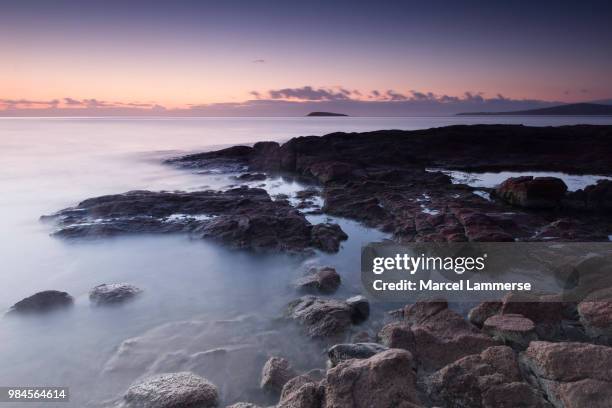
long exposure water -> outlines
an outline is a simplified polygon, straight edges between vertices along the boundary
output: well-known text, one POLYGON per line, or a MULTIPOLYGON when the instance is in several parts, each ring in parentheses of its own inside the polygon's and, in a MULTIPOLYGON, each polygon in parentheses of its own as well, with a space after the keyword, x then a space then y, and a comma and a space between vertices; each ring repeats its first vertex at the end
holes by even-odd
MULTIPOLYGON (((35 317, 0 318, 0 386, 70 386, 71 402, 57 406, 100 406, 120 395, 137 376, 174 367, 152 367, 144 352, 157 356, 184 350, 191 353, 228 345, 240 332, 205 326, 202 344, 190 344, 177 330, 175 339, 172 335, 174 328, 162 325, 180 321, 249 321, 244 316, 253 314, 267 322, 280 315, 285 304, 296 295, 288 284, 302 272, 304 260, 280 255, 257 255, 228 250, 206 241, 191 240, 183 236, 143 236, 76 242, 66 242, 49 236, 54 226, 39 222, 39 216, 73 205, 88 197, 139 189, 162 190, 193 190, 225 187, 232 181, 225 175, 201 175, 162 164, 163 159, 185 153, 212 149, 222 146, 266 140, 282 141, 299 135, 320 135, 337 131, 365 131, 383 129, 418 129, 462 123, 518 123, 540 126, 582 123, 612 124, 612 118, 528 117, 437 117, 427 118, 187 118, 180 119, 82 118, 0 118, 0 257, 1 263, 0 314, 19 300, 41 290, 54 289, 66 291, 75 297, 75 306, 67 311, 35 317), (109 308, 91 307, 87 296, 88 290, 100 283, 129 282, 145 290, 140 298, 122 306, 109 308), (124 352, 125 346, 143 344, 135 353, 124 352), (123 342, 148 332, 149 336, 139 342, 123 342)), ((385 234, 346 220, 337 220, 350 237, 337 255, 317 255, 306 262, 334 265, 342 276, 344 284, 338 296, 359 294, 359 252, 362 244, 386 238, 385 234)), ((303 186, 280 179, 272 181, 277 192, 293 193, 303 186)), ((327 217, 323 215, 309 217, 317 223, 327 217)), ((243 323, 251 331, 261 324, 243 323)), ((239 374, 227 372, 216 375, 228 377, 239 374)))

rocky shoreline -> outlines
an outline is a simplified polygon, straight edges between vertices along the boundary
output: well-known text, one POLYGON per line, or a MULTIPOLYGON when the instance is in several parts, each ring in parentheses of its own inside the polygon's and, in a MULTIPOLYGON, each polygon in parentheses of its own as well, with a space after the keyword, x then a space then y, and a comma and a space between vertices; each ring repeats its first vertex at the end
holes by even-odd
MULTIPOLYGON (((270 332, 254 341, 263 341, 268 352, 254 351, 247 335, 238 348, 229 345, 213 350, 195 350, 190 354, 159 362, 154 347, 145 373, 116 404, 123 407, 210 407, 223 403, 242 408, 275 404, 278 408, 369 407, 548 407, 612 407, 612 304, 609 287, 573 303, 551 301, 545 297, 527 300, 508 297, 475 306, 465 318, 443 300, 407 305, 381 318, 370 316, 370 304, 362 295, 343 300, 332 295, 342 283, 333 268, 320 268, 295 283, 296 293, 309 292, 289 304, 280 321, 296 326, 314 350, 327 353, 328 368, 315 356, 317 370, 306 370, 295 355, 283 352, 287 348, 270 346, 270 332), (251 363, 247 377, 236 381, 248 388, 260 386, 258 392, 235 392, 236 384, 216 384, 216 371, 206 365, 233 369, 226 375, 240 376, 240 360, 251 363), (242 398, 255 396, 250 402, 238 403, 242 398)), ((237 183, 258 182, 275 173, 315 181, 322 190, 305 191, 298 198, 304 202, 319 194, 323 200, 322 213, 351 219, 390 233, 396 242, 519 241, 608 241, 612 231, 612 181, 603 181, 571 193, 561 179, 524 177, 509 179, 495 189, 488 189, 489 199, 473 193, 476 189, 464 184, 453 184, 449 176, 429 169, 550 171, 612 175, 612 126, 574 126, 539 128, 503 125, 449 126, 421 131, 384 131, 356 134, 341 133, 295 138, 285 143, 264 142, 170 159, 167 164, 193 170, 238 173, 237 183)), ((315 250, 336 253, 348 235, 333 223, 310 224, 304 213, 285 197, 271 197, 264 189, 242 186, 224 191, 182 192, 137 191, 89 199, 45 218, 57 224, 56 236, 68 238, 96 237, 140 233, 182 233, 213 240, 238 249, 308 254, 315 250)), ((137 349, 142 340, 125 342, 104 370, 121 371, 121 359, 144 355, 137 349)), ((166 329, 168 334, 183 330, 195 337, 230 327, 208 322, 191 323, 166 329)))

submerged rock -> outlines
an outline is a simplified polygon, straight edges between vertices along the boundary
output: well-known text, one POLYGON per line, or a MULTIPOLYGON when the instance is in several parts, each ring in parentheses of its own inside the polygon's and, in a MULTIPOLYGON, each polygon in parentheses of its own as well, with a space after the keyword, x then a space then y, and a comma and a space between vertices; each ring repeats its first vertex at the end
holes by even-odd
POLYGON ((295 281, 295 286, 301 291, 311 293, 319 293, 330 294, 335 292, 340 285, 341 281, 340 276, 333 267, 323 267, 316 269, 314 268, 310 270, 308 275, 295 281))
POLYGON ((194 237, 212 239, 235 248, 255 250, 270 250, 290 252, 303 252, 313 247, 330 252, 338 251, 340 241, 347 238, 338 225, 331 224, 311 225, 302 214, 284 200, 272 200, 264 189, 241 187, 225 191, 169 192, 133 191, 123 194, 104 196, 88 199, 73 207, 43 218, 57 221, 59 228, 53 235, 69 238, 96 237, 143 233, 187 233, 194 237))
POLYGON ((130 386, 123 399, 123 408, 177 408, 196 407, 203 408, 216 407, 218 403, 218 391, 215 385, 203 378, 189 372, 181 372, 177 373, 164 374, 146 379, 130 386))
POLYGON ((89 292, 89 298, 91 302, 97 305, 112 304, 122 303, 135 297, 143 291, 141 289, 133 285, 126 283, 115 283, 111 284, 102 284, 95 287, 89 292))
POLYGON ((74 302, 73 298, 66 292, 54 290, 45 290, 23 299, 15 304, 9 309, 8 314, 33 314, 49 312, 55 310, 61 309, 72 306, 74 302))
POLYGON ((563 180, 553 177, 540 177, 525 176, 506 179, 497 189, 497 195, 511 204, 522 207, 529 208, 554 208, 559 206, 562 199, 567 191, 567 186, 563 180))
POLYGON ((334 338, 342 335, 348 330, 352 323, 352 309, 350 305, 343 301, 335 299, 325 299, 308 295, 295 300, 289 304, 288 309, 289 317, 305 327, 307 335, 314 338, 334 338))

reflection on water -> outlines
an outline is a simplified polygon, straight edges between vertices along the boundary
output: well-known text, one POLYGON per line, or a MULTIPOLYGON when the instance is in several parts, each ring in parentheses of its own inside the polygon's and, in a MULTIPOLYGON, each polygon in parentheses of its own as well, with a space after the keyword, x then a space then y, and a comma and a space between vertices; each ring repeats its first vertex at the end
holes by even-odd
MULTIPOLYGON (((120 352, 133 343, 135 353, 169 355, 164 364, 156 362, 158 369, 167 369, 178 363, 170 357, 182 351, 192 354, 228 344, 246 327, 257 339, 271 332, 273 338, 283 337, 297 350, 308 350, 302 339, 286 331, 280 335, 266 323, 254 324, 243 316, 255 314, 258 322, 271 322, 295 294, 288 284, 302 272, 304 260, 280 255, 258 255, 228 250, 206 241, 191 240, 184 236, 149 236, 127 237, 86 242, 67 242, 49 237, 52 226, 38 222, 39 216, 73 205, 88 197, 139 189, 192 191, 211 188, 224 188, 238 182, 229 175, 212 174, 200 175, 160 164, 163 159, 185 152, 210 149, 222 145, 284 139, 299 135, 322 134, 334 131, 362 131, 386 128, 414 129, 477 121, 550 125, 553 120, 572 123, 568 118, 460 118, 260 118, 236 119, 0 119, 0 187, 3 193, 0 208, 0 256, 2 260, 2 284, 0 288, 0 311, 4 311, 17 301, 38 291, 52 289, 67 291, 76 298, 75 306, 69 310, 46 316, 0 320, 0 385, 71 386, 71 402, 62 406, 82 407, 98 405, 91 402, 111 399, 124 390, 132 379, 156 369, 146 364, 133 370, 123 369, 138 361, 138 357, 120 352), (90 307, 87 291, 100 283, 127 282, 144 289, 142 296, 127 304, 113 308, 90 307), (150 333, 167 333, 164 325, 193 320, 201 329, 202 344, 185 344, 190 335, 177 332, 171 340, 153 341, 150 333), (201 323, 229 319, 240 328, 220 338, 208 334, 219 334, 214 323, 201 323), (143 341, 123 342, 148 332, 143 341), (110 363, 116 369, 103 371, 110 363)), ((362 292, 359 275, 361 245, 386 238, 385 234, 364 227, 352 221, 334 218, 350 236, 338 254, 317 254, 309 263, 329 264, 337 268, 344 282, 337 296, 343 297, 362 292)), ((294 180, 275 177, 251 185, 261 185, 273 194, 286 194, 296 204, 295 193, 306 186, 294 180)), ((327 221, 327 215, 308 215, 312 222, 327 221)), ((226 378, 236 374, 227 367, 226 378)), ((255 342, 260 348, 270 343, 255 342)))
POLYGON ((428 171, 438 171, 450 176, 453 183, 460 184, 466 184, 475 187, 494 188, 508 178, 513 177, 527 176, 540 177, 554 177, 562 179, 568 187, 568 191, 575 191, 595 183, 599 180, 612 180, 612 177, 593 175, 575 175, 559 172, 545 172, 539 171, 523 172, 509 171, 476 173, 478 172, 465 172, 452 170, 434 169, 428 169, 428 171))

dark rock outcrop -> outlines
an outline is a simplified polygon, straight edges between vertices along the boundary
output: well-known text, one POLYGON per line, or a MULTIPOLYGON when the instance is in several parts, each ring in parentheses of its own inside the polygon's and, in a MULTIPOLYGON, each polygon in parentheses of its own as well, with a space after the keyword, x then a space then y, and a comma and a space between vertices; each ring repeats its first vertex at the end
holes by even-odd
POLYGON ((130 386, 123 398, 123 408, 168 408, 199 407, 203 408, 216 407, 218 403, 218 392, 216 387, 207 380, 192 373, 185 372, 165 374, 146 379, 130 386))
POLYGON ((370 314, 370 306, 369 302, 365 296, 361 295, 357 295, 347 299, 346 302, 351 308, 351 319, 354 324, 358 324, 368 319, 370 314))
POLYGON ((322 404, 324 397, 324 389, 318 381, 307 375, 300 375, 288 381, 283 388, 282 391, 279 403, 276 407, 280 408, 322 408, 322 404))
POLYGON ((55 220, 60 228, 53 235, 67 238, 107 236, 142 233, 187 233, 195 237, 212 239, 236 248, 255 250, 271 250, 291 252, 302 252, 312 247, 331 252, 337 251, 341 241, 347 237, 338 225, 331 224, 311 225, 304 216, 283 200, 274 201, 263 189, 242 187, 225 191, 173 192, 134 191, 123 194, 103 196, 86 200, 74 207, 66 209, 45 218, 55 220))
POLYGON ((566 184, 560 179, 552 177, 540 177, 524 176, 506 179, 497 189, 497 196, 510 203, 510 204, 526 208, 554 208, 559 206, 567 190, 566 184))
POLYGON ((65 292, 53 290, 45 290, 23 299, 15 304, 9 309, 8 314, 35 314, 48 312, 72 306, 74 302, 72 296, 65 292))

